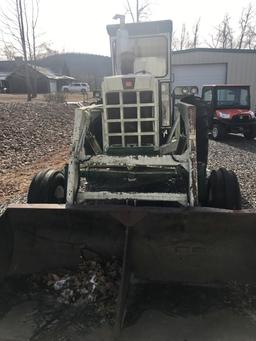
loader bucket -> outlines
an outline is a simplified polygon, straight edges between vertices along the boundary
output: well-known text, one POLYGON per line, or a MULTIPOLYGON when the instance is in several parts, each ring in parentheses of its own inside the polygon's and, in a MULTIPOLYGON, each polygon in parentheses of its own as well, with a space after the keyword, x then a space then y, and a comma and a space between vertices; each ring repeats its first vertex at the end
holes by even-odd
POLYGON ((5 277, 13 274, 30 273, 65 267, 73 267, 79 264, 81 249, 89 257, 100 256, 105 258, 113 256, 122 259, 125 254, 130 268, 136 277, 149 280, 164 281, 192 281, 200 282, 237 280, 245 282, 256 280, 256 211, 252 210, 233 211, 207 208, 181 208, 110 206, 97 206, 65 207, 65 205, 45 204, 10 205, 0 219, 0 277, 5 277))

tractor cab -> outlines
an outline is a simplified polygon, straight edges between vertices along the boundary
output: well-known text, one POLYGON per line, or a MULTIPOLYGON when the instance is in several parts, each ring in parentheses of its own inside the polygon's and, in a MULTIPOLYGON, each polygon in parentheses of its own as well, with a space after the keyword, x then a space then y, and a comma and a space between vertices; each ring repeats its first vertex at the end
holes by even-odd
POLYGON ((202 98, 207 103, 209 110, 209 126, 213 139, 223 139, 227 133, 243 133, 246 138, 251 139, 256 136, 256 123, 255 114, 250 109, 250 87, 247 85, 209 85, 202 88, 202 98))
POLYGON ((171 130, 171 44, 172 24, 171 20, 140 23, 125 24, 120 15, 120 25, 108 25, 107 29, 110 39, 113 75, 109 77, 105 77, 102 86, 104 111, 103 118, 103 149, 108 154, 124 154, 128 155, 135 154, 159 154, 160 146, 166 142, 171 130))

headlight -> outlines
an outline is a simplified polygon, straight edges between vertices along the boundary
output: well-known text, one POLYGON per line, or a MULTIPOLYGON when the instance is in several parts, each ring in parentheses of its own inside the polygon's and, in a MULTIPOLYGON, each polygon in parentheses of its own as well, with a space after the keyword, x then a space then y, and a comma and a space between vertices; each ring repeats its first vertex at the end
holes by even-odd
POLYGON ((182 90, 182 92, 184 95, 189 93, 189 89, 187 87, 183 87, 182 90))
POLYGON ((219 112, 219 116, 224 119, 230 119, 231 118, 230 114, 221 112, 219 112))
POLYGON ((195 94, 193 95, 198 94, 199 90, 198 92, 198 87, 192 87, 190 91, 192 95, 193 94, 195 94))
POLYGON ((162 82, 161 85, 161 108, 162 122, 162 126, 165 127, 170 126, 170 112, 171 114, 170 105, 170 83, 166 82, 162 82))
POLYGON ((250 111, 251 118, 255 118, 255 113, 252 111, 250 111))

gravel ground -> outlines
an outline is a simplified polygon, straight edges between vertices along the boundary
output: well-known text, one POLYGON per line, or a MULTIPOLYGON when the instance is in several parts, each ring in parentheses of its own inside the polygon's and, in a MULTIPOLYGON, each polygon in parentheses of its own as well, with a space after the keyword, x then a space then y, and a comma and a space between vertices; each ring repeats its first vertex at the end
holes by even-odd
POLYGON ((34 103, 26 103, 13 102, 9 103, 0 103, 0 189, 0 215, 4 208, 6 203, 24 202, 29 183, 35 173, 42 169, 54 166, 61 166, 67 156, 73 129, 74 109, 64 104, 34 103))
POLYGON ((73 124, 74 110, 65 105, 38 103, 7 103, 9 104, 0 103, 0 149, 1 161, 0 174, 4 174, 11 169, 22 168, 43 157, 57 149, 62 148, 70 144, 70 140, 73 129, 73 124))

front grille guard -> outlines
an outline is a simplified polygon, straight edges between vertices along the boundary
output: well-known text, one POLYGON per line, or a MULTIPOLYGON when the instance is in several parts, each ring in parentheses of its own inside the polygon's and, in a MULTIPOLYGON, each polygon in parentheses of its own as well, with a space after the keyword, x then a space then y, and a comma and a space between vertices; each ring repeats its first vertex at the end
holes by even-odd
MULTIPOLYGON (((180 165, 188 172, 189 184, 187 194, 188 199, 182 198, 178 201, 182 206, 194 206, 198 204, 197 177, 196 134, 196 110, 194 106, 183 103, 181 103, 176 107, 185 124, 185 128, 187 139, 187 144, 186 149, 183 154, 179 155, 172 154, 171 150, 167 147, 171 145, 171 141, 167 144, 163 146, 162 154, 168 154, 151 157, 138 155, 134 157, 128 156, 121 160, 117 157, 113 157, 104 155, 95 138, 90 135, 89 126, 95 111, 103 110, 103 106, 98 106, 94 105, 82 108, 77 108, 75 112, 75 122, 73 135, 72 146, 68 170, 67 197, 67 205, 72 205, 76 203, 76 199, 80 198, 84 205, 88 200, 97 202, 99 200, 101 201, 122 200, 126 199, 133 200, 132 196, 125 193, 117 193, 105 192, 98 195, 87 193, 80 195, 79 190, 80 178, 81 174, 80 169, 80 164, 89 160, 94 161, 95 156, 91 156, 85 155, 84 144, 86 138, 90 136, 90 140, 91 146, 97 157, 101 155, 103 159, 97 163, 98 167, 109 168, 108 162, 118 160, 122 166, 127 168, 128 170, 138 166, 143 163, 144 167, 164 169, 164 167, 176 166, 180 165)), ((169 193, 169 197, 164 201, 177 202, 177 193, 169 193)), ((139 195, 134 192, 134 200, 142 200, 150 193, 142 193, 139 195)), ((159 194, 151 193, 149 200, 158 201, 159 194)))
POLYGON ((105 153, 109 147, 127 148, 125 147, 146 147, 151 146, 155 148, 159 148, 159 113, 157 100, 153 95, 153 91, 125 91, 107 92, 103 97, 104 108, 103 109, 103 140, 105 153), (114 100, 113 101, 110 95, 115 94, 114 100))

